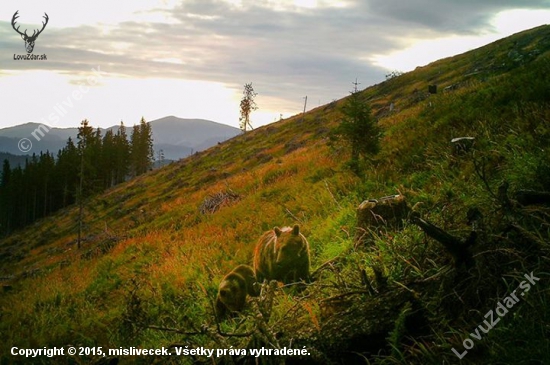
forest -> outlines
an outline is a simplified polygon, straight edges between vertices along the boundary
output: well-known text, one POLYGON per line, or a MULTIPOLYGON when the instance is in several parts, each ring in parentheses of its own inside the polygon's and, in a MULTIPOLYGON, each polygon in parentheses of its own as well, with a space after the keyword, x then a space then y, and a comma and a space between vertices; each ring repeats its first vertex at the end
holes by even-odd
POLYGON ((26 159, 24 166, 12 167, 7 159, 3 161, 0 179, 0 236, 9 234, 78 201, 99 193, 120 183, 149 171, 154 159, 152 132, 150 125, 144 119, 133 127, 129 137, 122 121, 116 133, 108 129, 102 137, 100 128, 94 129, 87 120, 82 121, 78 131, 77 141, 68 139, 65 147, 56 154, 48 151, 34 154, 26 159))

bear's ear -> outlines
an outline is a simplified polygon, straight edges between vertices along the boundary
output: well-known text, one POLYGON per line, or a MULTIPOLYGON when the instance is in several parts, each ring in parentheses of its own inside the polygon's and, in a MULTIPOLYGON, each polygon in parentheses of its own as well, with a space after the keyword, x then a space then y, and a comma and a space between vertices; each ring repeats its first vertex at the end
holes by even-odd
POLYGON ((294 225, 292 232, 294 235, 298 235, 300 233, 299 230, 299 225, 294 225))
POLYGON ((279 237, 280 236, 282 232, 278 227, 274 227, 274 229, 273 229, 277 237, 279 237))

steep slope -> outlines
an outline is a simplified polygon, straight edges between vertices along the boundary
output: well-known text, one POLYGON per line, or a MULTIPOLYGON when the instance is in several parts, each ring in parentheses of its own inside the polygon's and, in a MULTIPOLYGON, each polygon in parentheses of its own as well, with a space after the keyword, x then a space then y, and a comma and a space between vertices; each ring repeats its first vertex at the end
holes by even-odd
MULTIPOLYGON (((1 359, 11 362, 10 347, 84 346, 161 348, 173 345, 213 348, 308 348, 309 355, 287 359, 323 363, 455 363, 459 360, 453 349, 463 356, 463 363, 519 363, 527 358, 542 364, 550 355, 546 340, 549 326, 548 293, 550 210, 544 205, 521 205, 520 190, 550 191, 550 88, 550 27, 536 28, 459 56, 442 60, 362 91, 384 129, 381 153, 363 165, 364 173, 357 177, 346 168, 347 151, 344 146, 330 143, 330 132, 339 120, 343 100, 250 132, 86 200, 84 219, 85 238, 81 248, 76 248, 77 208, 68 209, 0 242, 1 275, 6 283, 0 304, 1 359), (235 319, 216 325, 212 303, 220 279, 239 263, 251 263, 255 241, 269 228, 297 223, 309 241, 316 281, 301 292, 288 287, 273 290, 273 308, 264 298, 251 302, 249 310, 235 319), (472 236, 472 266, 455 265, 450 251, 407 220, 398 228, 384 227, 367 231, 370 240, 357 240, 363 232, 356 228, 356 207, 364 199, 402 193, 418 215, 463 241, 472 236), (485 314, 520 285, 531 271, 539 279, 493 330, 476 338, 469 337, 486 318, 485 314), (465 153, 452 150, 451 138, 475 136, 475 147, 465 153), (482 217, 472 229, 470 211, 482 217), (439 93, 430 96, 427 85, 438 85, 439 93)), ((158 359, 166 363, 212 362, 206 357, 173 357, 158 359)), ((252 361, 246 357, 214 359, 224 363, 252 361)), ((79 359, 89 362, 102 360, 90 354, 79 359)), ((263 357, 266 363, 280 361, 278 357, 263 357)))

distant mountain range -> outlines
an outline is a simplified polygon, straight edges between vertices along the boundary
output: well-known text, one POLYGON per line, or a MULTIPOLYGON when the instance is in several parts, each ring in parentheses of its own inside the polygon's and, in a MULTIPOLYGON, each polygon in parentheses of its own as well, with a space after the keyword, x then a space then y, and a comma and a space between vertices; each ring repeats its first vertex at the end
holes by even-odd
MULTIPOLYGON (((166 160, 176 160, 186 157, 195 152, 203 150, 239 134, 241 130, 230 126, 203 119, 186 119, 169 116, 149 122, 152 127, 155 158, 158 158, 159 151, 162 150, 166 160)), ((70 136, 76 144, 78 128, 39 128, 40 124, 36 123, 27 123, 22 125, 0 129, 0 152, 8 153, 14 155, 32 155, 32 153, 40 154, 40 151, 49 151, 55 154, 64 147, 70 136), (17 145, 22 138, 27 138, 32 142, 32 147, 27 153, 23 153, 17 145)), ((109 128, 101 129, 103 136, 110 128, 115 134, 120 126, 114 126, 109 128)), ((12 165, 20 163, 21 158, 13 159, 6 155, 12 165)), ((126 125, 128 138, 130 138, 133 125, 126 125)))

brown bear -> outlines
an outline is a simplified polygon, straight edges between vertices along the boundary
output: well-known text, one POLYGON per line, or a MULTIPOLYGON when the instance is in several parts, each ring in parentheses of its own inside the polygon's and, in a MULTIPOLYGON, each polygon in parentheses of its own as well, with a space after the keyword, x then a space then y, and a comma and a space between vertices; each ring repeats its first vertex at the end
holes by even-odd
POLYGON ((239 312, 244 308, 247 294, 253 296, 258 296, 259 294, 253 285, 256 281, 253 268, 247 265, 241 264, 235 268, 228 274, 223 279, 219 285, 216 303, 216 311, 218 318, 224 318, 228 313, 235 312, 239 312))
POLYGON ((260 239, 255 249, 254 265, 254 269, 258 282, 262 282, 264 279, 281 281, 286 284, 298 282, 302 280, 309 282, 310 256, 308 240, 299 232, 299 226, 295 225, 293 228, 287 227, 280 229, 276 227, 272 230, 265 232, 260 239))

